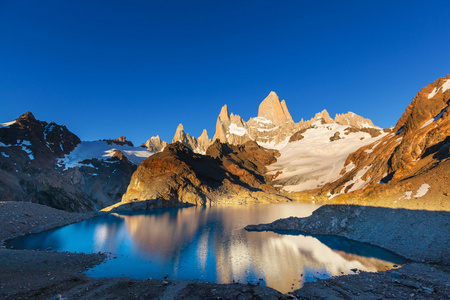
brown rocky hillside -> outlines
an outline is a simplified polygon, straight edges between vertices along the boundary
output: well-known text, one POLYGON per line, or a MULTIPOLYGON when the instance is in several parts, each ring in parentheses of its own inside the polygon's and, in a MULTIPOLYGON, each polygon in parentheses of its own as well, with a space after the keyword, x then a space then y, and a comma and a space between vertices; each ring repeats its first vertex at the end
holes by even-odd
POLYGON ((171 144, 162 151, 151 156, 142 162, 132 177, 126 193, 123 197, 121 204, 149 200, 162 202, 161 206, 169 206, 187 203, 196 205, 259 202, 287 201, 288 199, 276 194, 276 189, 266 184, 268 180, 264 175, 266 171, 265 166, 275 161, 277 153, 275 150, 268 150, 258 146, 255 142, 250 142, 237 146, 215 141, 207 150, 206 155, 197 154, 179 142, 171 144))
POLYGON ((450 101, 450 74, 428 85, 418 92, 399 120, 392 132, 376 142, 361 148, 357 151, 349 155, 345 163, 347 172, 343 170, 341 178, 309 194, 320 194, 319 199, 330 202, 370 204, 394 207, 441 209, 450 210, 449 199, 450 187, 449 183, 450 175, 450 112, 448 108, 450 101), (361 189, 351 193, 345 194, 356 181, 364 181, 365 185, 361 189))

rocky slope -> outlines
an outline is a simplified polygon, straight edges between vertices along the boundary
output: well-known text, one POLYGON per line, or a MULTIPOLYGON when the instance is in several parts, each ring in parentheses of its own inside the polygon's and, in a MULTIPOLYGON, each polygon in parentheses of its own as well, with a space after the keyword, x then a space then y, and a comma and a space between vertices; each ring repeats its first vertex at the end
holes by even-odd
POLYGON ((79 212, 96 210, 120 201, 140 158, 128 154, 134 149, 124 137, 115 141, 113 140, 94 142, 81 142, 79 138, 65 127, 53 122, 49 123, 36 120, 32 113, 28 112, 14 121, 1 124, 0 132, 0 201, 22 201, 39 203, 60 209, 79 212), (91 152, 93 148, 101 151, 95 155, 91 152), (133 161, 126 158, 127 154, 133 161))
POLYGON ((450 209, 448 198, 450 188, 448 184, 450 165, 450 138, 450 116, 448 110, 450 99, 450 74, 430 84, 419 91, 399 120, 393 131, 374 142, 359 149, 347 157, 339 179, 327 184, 314 194, 327 195, 317 197, 324 201, 329 200, 340 203, 361 203, 397 207, 440 209, 446 210, 450 209))
POLYGON ((289 200, 276 194, 276 189, 266 184, 269 179, 263 175, 266 171, 265 166, 275 161, 276 151, 263 149, 253 142, 249 142, 239 146, 225 144, 217 141, 208 148, 205 155, 197 154, 180 142, 172 143, 161 152, 153 155, 142 162, 132 177, 126 193, 122 199, 122 204, 149 200, 163 202, 163 206, 178 205, 182 203, 187 203, 196 205, 259 202, 288 201, 289 200))

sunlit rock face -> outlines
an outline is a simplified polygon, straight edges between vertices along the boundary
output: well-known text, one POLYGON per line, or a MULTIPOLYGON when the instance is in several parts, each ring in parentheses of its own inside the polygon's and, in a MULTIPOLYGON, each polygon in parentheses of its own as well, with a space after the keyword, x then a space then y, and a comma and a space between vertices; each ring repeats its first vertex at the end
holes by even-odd
POLYGON ((264 149, 253 142, 238 146, 221 143, 217 141, 208 148, 205 155, 197 154, 180 142, 173 143, 165 148, 162 152, 155 154, 143 161, 133 175, 126 194, 122 198, 122 203, 147 200, 162 200, 167 201, 167 206, 176 203, 188 203, 198 205, 213 204, 261 202, 286 201, 285 197, 277 195, 275 189, 267 184, 268 178, 263 174, 267 171, 265 166, 275 161, 276 151, 264 149))
POLYGON ((350 196, 340 196, 351 191, 356 191, 350 195, 353 199, 366 198, 381 193, 386 197, 390 197, 389 203, 384 203, 384 205, 415 208, 448 209, 449 205, 444 195, 450 192, 448 181, 449 172, 450 118, 448 108, 450 100, 450 74, 428 85, 418 92, 399 120, 392 132, 373 143, 365 146, 348 156, 339 179, 323 187, 322 192, 332 197, 339 196, 342 201, 350 201, 350 196))
POLYGON ((281 103, 276 93, 272 91, 261 103, 258 110, 258 117, 264 118, 270 121, 276 125, 281 125, 279 124, 293 122, 292 118, 288 110, 284 99, 281 103))
POLYGON ((62 125, 36 120, 32 113, 28 112, 17 119, 0 125, 0 201, 26 201, 39 203, 63 210, 80 212, 97 210, 115 203, 120 200, 139 161, 139 155, 147 156, 151 154, 148 151, 132 147, 124 137, 114 140, 108 140, 93 142, 81 142, 79 138, 62 125), (127 157, 134 158, 131 162, 127 157))
POLYGON ((346 114, 336 115, 335 119, 331 118, 326 109, 318 113, 310 120, 304 121, 303 118, 300 122, 295 123, 289 111, 285 100, 280 101, 276 93, 272 91, 261 103, 258 110, 258 117, 250 118, 246 123, 240 116, 229 113, 227 105, 223 106, 217 119, 216 126, 216 132, 212 140, 217 139, 221 141, 236 145, 242 144, 250 140, 257 142, 261 146, 268 148, 282 149, 290 140, 290 138, 299 132, 309 128, 318 121, 322 124, 332 124, 347 125, 355 131, 363 130, 377 132, 381 132, 381 129, 377 127, 369 120, 350 112, 346 114))
POLYGON ((204 129, 201 135, 197 138, 191 136, 187 133, 185 133, 184 128, 182 124, 180 124, 177 128, 176 132, 172 141, 172 143, 180 142, 181 143, 196 153, 204 154, 209 146, 210 146, 212 142, 208 137, 206 129, 204 129))
POLYGON ((161 139, 158 134, 157 136, 152 137, 143 144, 142 147, 146 147, 149 151, 154 152, 159 152, 163 150, 168 144, 167 142, 161 140, 161 139))

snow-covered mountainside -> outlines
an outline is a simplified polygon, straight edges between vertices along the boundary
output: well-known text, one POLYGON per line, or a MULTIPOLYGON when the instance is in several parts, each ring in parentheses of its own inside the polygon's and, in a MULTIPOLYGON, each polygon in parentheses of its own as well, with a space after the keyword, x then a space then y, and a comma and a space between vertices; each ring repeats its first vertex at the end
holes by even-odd
POLYGON ((80 167, 83 161, 91 159, 106 160, 112 157, 116 151, 122 152, 130 162, 137 166, 146 158, 154 153, 141 147, 134 147, 127 145, 120 145, 113 143, 109 143, 105 141, 83 141, 74 150, 67 154, 62 158, 58 160, 58 164, 66 170, 70 168, 80 167))
MULTIPOLYGON (((369 127, 381 133, 377 136, 373 136, 369 133, 348 125, 341 125, 334 123, 324 123, 320 117, 306 129, 296 135, 298 140, 293 141, 288 143, 279 149, 280 155, 276 162, 268 167, 269 174, 276 176, 271 185, 280 187, 289 192, 314 189, 322 186, 339 178, 343 175, 342 171, 348 155, 361 147, 369 144, 385 136, 385 132, 378 131, 379 129, 374 126, 369 127)), ((351 170, 353 166, 349 165, 344 169, 347 171, 351 170)), ((360 185, 354 185, 355 188, 360 185)))

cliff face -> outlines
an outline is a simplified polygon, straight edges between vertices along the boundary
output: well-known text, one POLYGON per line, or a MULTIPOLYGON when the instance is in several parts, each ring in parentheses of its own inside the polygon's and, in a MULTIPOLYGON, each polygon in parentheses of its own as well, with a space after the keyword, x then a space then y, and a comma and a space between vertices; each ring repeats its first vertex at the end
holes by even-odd
POLYGON ((278 201, 287 199, 275 194, 276 190, 265 183, 270 179, 263 176, 266 170, 265 166, 275 161, 276 151, 263 149, 253 142, 238 146, 221 143, 217 141, 209 147, 205 155, 197 154, 179 142, 171 144, 162 152, 156 154, 143 161, 133 175, 126 193, 123 197, 122 203, 150 200, 166 201, 168 205, 176 203, 189 203, 197 205, 278 201))
POLYGON ((449 173, 450 119, 448 108, 450 101, 450 76, 438 79, 418 92, 399 120, 392 133, 387 135, 376 142, 361 148, 347 157, 345 164, 346 169, 342 171, 342 177, 338 180, 327 185, 322 189, 330 198, 339 197, 333 201, 350 201, 349 197, 374 198, 378 194, 382 194, 393 199, 390 205, 407 205, 420 207, 421 203, 429 202, 432 207, 437 208, 448 207, 446 196, 450 191, 448 183, 449 173), (350 191, 355 191, 350 195, 342 195, 350 191))

